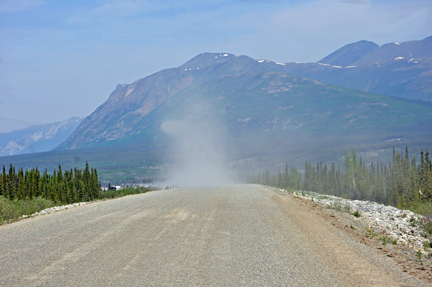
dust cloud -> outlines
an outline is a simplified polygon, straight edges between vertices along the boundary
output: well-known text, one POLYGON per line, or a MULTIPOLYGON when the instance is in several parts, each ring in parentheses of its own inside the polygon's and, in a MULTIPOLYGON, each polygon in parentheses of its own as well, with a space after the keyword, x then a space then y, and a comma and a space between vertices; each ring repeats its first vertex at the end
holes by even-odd
POLYGON ((162 131, 170 135, 172 154, 170 155, 174 160, 174 166, 168 170, 165 184, 182 187, 189 186, 204 186, 225 185, 235 183, 234 177, 230 175, 230 173, 227 162, 227 156, 224 146, 223 138, 214 125, 210 126, 184 120, 171 120, 164 122, 161 126, 162 131))

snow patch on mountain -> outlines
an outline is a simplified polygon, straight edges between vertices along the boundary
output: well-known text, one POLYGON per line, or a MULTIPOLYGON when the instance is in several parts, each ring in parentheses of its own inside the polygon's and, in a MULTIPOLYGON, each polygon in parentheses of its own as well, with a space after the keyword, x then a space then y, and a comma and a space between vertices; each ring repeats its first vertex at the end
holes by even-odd
POLYGON ((2 154, 8 155, 12 155, 17 153, 18 152, 22 151, 25 147, 20 145, 14 141, 10 141, 2 151, 2 154))
POLYGON ((133 92, 135 87, 132 85, 133 86, 129 86, 125 95, 125 97, 129 95, 133 92))
POLYGON ((60 122, 37 126, 28 127, 28 128, 7 133, 0 133, 0 156, 6 156, 18 154, 37 152, 48 151, 54 149, 71 135, 82 121, 82 118, 71 118, 71 119, 60 122))

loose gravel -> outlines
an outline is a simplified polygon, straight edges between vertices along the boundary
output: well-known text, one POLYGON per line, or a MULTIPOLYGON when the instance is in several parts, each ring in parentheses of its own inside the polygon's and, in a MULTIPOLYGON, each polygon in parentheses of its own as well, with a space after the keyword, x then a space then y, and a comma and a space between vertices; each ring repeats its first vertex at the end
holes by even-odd
POLYGON ((421 282, 403 272, 391 259, 379 255, 373 250, 348 238, 326 220, 300 205, 300 200, 258 185, 238 185, 221 187, 199 187, 158 191, 99 202, 42 216, 36 216, 0 227, 0 286, 255 286, 394 286, 399 285, 422 286, 421 282))
POLYGON ((422 228, 421 222, 425 217, 408 210, 401 210, 395 207, 368 201, 354 200, 350 200, 330 195, 325 195, 313 192, 295 191, 292 195, 314 201, 328 208, 352 213, 356 211, 359 213, 358 220, 364 221, 368 227, 388 236, 392 240, 397 240, 398 243, 405 245, 423 253, 427 253, 423 247, 423 242, 428 240, 428 234, 422 228))
POLYGON ((30 215, 24 215, 20 218, 24 219, 26 218, 38 216, 52 213, 67 209, 84 205, 91 203, 93 202, 80 202, 78 203, 70 204, 66 205, 58 206, 47 208, 38 212, 34 213, 30 215))

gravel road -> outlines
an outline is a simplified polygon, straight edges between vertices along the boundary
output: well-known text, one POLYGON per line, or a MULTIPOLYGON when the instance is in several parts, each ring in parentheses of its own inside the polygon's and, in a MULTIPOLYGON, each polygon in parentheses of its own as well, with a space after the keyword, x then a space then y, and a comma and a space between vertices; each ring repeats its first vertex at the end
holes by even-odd
POLYGON ((164 190, 112 200, 99 202, 21 221, 0 227, 0 286, 104 286, 108 285, 143 286, 328 286, 416 286, 421 284, 401 271, 391 260, 352 240, 322 218, 304 209, 290 196, 272 189, 256 185, 237 185, 222 187, 211 187, 164 190))

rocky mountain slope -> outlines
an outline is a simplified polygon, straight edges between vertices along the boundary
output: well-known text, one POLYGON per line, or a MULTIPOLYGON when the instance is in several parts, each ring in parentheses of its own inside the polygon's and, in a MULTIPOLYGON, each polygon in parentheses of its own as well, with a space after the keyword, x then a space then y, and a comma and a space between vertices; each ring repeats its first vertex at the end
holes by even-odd
POLYGON ((139 182, 145 179, 156 177, 165 164, 174 162, 169 151, 174 149, 177 143, 162 128, 167 121, 196 124, 200 128, 191 135, 198 140, 204 139, 210 134, 222 143, 215 146, 227 151, 230 164, 233 168, 248 169, 254 165, 261 168, 289 163, 301 168, 306 160, 329 162, 340 159, 344 150, 355 149, 364 156, 366 161, 387 160, 386 156, 391 157, 391 147, 402 148, 408 145, 412 154, 431 146, 432 103, 361 91, 363 83, 374 91, 382 87, 389 95, 392 87, 396 93, 406 93, 413 98, 421 98, 419 94, 430 95, 427 91, 432 67, 427 64, 430 55, 420 48, 429 46, 430 38, 413 43, 392 44, 380 47, 370 42, 364 41, 347 46, 316 63, 307 64, 295 63, 276 63, 271 61, 223 53, 205 53, 198 55, 180 67, 164 70, 129 84, 119 85, 106 101, 84 120, 71 136, 54 151, 31 156, 0 157, 0 164, 9 164, 12 160, 17 167, 38 167, 52 169, 60 163, 66 168, 82 165, 87 160, 97 167, 102 179, 117 182, 139 182), (360 66, 367 58, 376 59, 384 47, 393 58, 382 59, 378 65, 360 66), (336 82, 358 84, 357 90, 326 83, 326 79, 336 82), (399 47, 418 53, 407 59, 399 47), (411 80, 405 81, 410 72, 414 76, 411 80), (406 89, 409 85, 414 90, 412 94, 406 89), (396 55, 402 55, 403 59, 397 59, 396 55))
POLYGON ((412 41, 401 43, 391 43, 379 46, 371 42, 361 41, 347 45, 338 50, 316 63, 289 63, 285 65, 285 71, 290 73, 356 90, 400 97, 408 99, 432 101, 432 36, 419 41, 412 41))
POLYGON ((432 120, 432 111, 428 103, 407 101, 402 99, 356 91, 297 76, 287 73, 285 64, 226 54, 205 53, 199 55, 178 68, 168 69, 139 80, 129 85, 118 85, 107 101, 81 123, 72 136, 61 145, 58 149, 70 149, 124 144, 162 139, 164 135, 160 128, 161 123, 167 120, 189 119, 205 125, 216 119, 229 137, 256 137, 261 140, 262 135, 285 138, 290 134, 307 137, 311 134, 321 134, 332 135, 362 130, 370 133, 404 129, 422 125, 432 120))
POLYGON ((154 74, 139 80, 131 84, 120 84, 110 96, 107 101, 100 106, 89 116, 85 118, 75 133, 61 145, 61 148, 76 148, 93 145, 104 142, 108 142, 116 140, 120 140, 135 129, 137 123, 149 113, 162 103, 189 85, 202 75, 209 67, 210 60, 213 65, 221 64, 227 61, 228 57, 223 57, 215 58, 210 55, 202 55, 198 64, 197 59, 193 59, 179 68, 167 69, 154 74))
POLYGON ((49 151, 55 148, 59 145, 71 135, 82 121, 83 119, 76 117, 63 121, 42 125, 29 127, 21 130, 13 131, 6 133, 0 133, 0 156, 4 156, 29 153, 49 151))

